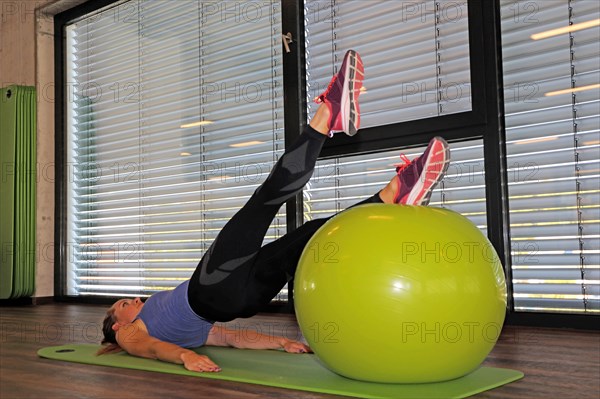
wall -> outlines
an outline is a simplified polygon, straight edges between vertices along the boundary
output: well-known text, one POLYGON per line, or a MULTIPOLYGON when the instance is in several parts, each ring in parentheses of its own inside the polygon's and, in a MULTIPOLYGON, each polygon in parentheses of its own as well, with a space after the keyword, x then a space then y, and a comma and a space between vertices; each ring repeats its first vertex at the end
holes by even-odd
POLYGON ((37 149, 38 165, 37 204, 37 217, 38 265, 36 272, 36 297, 54 296, 54 188, 54 152, 55 148, 54 107, 54 28, 52 15, 38 13, 36 20, 36 50, 35 54, 36 72, 36 86, 38 93, 38 116, 37 149))
POLYGON ((0 68, 1 86, 3 87, 9 84, 16 84, 33 86, 35 82, 35 10, 36 2, 30 1, 14 1, 0 0, 1 7, 0 24, 0 68))

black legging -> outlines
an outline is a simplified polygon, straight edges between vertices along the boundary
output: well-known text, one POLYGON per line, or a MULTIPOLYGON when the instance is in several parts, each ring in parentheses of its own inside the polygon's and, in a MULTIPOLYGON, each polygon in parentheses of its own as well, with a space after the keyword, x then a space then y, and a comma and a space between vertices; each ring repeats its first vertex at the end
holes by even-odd
MULTIPOLYGON (((293 144, 289 146, 273 168, 265 181, 260 185, 247 202, 225 225, 199 263, 189 282, 188 296, 191 307, 198 315, 208 320, 225 322, 240 317, 254 316, 264 305, 268 304, 294 275, 300 255, 309 239, 329 218, 322 218, 307 222, 294 231, 264 246, 262 243, 270 225, 282 205, 301 190, 310 179, 323 144, 327 137, 308 126, 293 144)), ((376 194, 358 204, 383 202, 376 194)))

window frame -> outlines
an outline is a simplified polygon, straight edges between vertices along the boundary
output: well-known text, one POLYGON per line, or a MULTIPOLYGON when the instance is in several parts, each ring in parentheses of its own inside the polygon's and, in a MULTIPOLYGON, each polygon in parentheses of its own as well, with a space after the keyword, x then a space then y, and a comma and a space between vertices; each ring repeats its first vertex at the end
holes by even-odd
MULTIPOLYGON (((494 0, 496 7, 483 7, 480 1, 468 0, 469 14, 469 30, 472 97, 472 111, 364 129, 361 134, 351 138, 344 135, 337 135, 324 146, 320 158, 371 152, 385 148, 402 147, 413 147, 427 142, 442 130, 448 140, 463 140, 483 138, 486 169, 486 185, 489 237, 498 252, 510 282, 510 266, 507 191, 501 184, 506 181, 506 160, 500 155, 504 146, 504 132, 500 122, 503 117, 503 105, 500 101, 501 74, 499 33, 499 23, 483 23, 498 18, 499 3, 494 0), (406 131, 406 135, 398 136, 392 133, 399 130, 406 131), (487 115, 501 115, 497 120, 487 115), (488 95, 494 92, 498 93, 498 97, 488 95)), ((66 81, 66 25, 88 13, 123 2, 123 0, 100 0, 84 3, 55 16, 55 129, 56 145, 55 149, 57 178, 55 192, 56 197, 55 256, 56 268, 55 291, 60 296, 65 296, 66 282, 67 208, 67 186, 64 179, 68 177, 66 146, 66 81)), ((292 52, 284 54, 285 142, 290 143, 301 131, 306 124, 306 86, 303 2, 292 0, 281 0, 283 32, 292 32, 292 52)), ((293 230, 302 224, 302 200, 300 194, 286 204, 289 230, 293 230)), ((511 293, 509 283, 509 299, 511 293)))
POLYGON ((486 126, 490 115, 494 115, 486 105, 492 100, 489 89, 486 85, 486 78, 494 73, 491 69, 490 60, 486 59, 485 46, 491 44, 490 37, 484 34, 484 19, 491 17, 484 14, 485 9, 479 0, 467 0, 469 11, 468 16, 470 60, 471 94, 472 107, 471 111, 462 112, 361 129, 361 134, 353 137, 342 135, 337 135, 325 144, 321 157, 325 158, 371 152, 397 147, 409 147, 426 143, 431 138, 443 132, 443 136, 448 140, 463 140, 479 138, 483 136, 481 129, 486 126), (400 130, 403 135, 397 135, 400 130))
MULTIPOLYGON (((486 185, 488 237, 498 253, 505 270, 508 294, 507 312, 513 312, 510 242, 508 199, 508 183, 505 139, 501 33, 499 0, 493 0, 484 7, 480 0, 467 0, 469 11, 468 16, 470 56, 472 107, 471 111, 362 129, 359 135, 351 137, 341 134, 336 135, 325 144, 319 159, 375 152, 391 148, 409 148, 426 144, 432 138, 441 134, 449 141, 463 141, 483 138, 484 149, 485 181, 486 185), (400 136, 396 135, 398 131, 407 132, 400 136)), ((303 125, 306 120, 306 92, 304 7, 302 2, 291 0, 282 0, 282 9, 287 11, 289 18, 282 18, 284 32, 292 32, 293 37, 297 37, 298 64, 285 71, 302 77, 300 90, 304 96, 299 100, 294 111, 290 111, 288 104, 285 113, 292 112, 296 115, 304 115, 303 125)), ((302 198, 295 198, 293 207, 302 210, 302 198)), ((291 130, 285 132, 293 137, 296 133, 291 130)), ((286 126, 292 126, 286 118, 286 126)))
MULTIPOLYGON (((374 152, 387 148, 400 147, 408 148, 422 145, 441 132, 450 142, 483 138, 488 222, 488 237, 496 249, 505 268, 508 292, 507 323, 555 327, 599 329, 600 316, 590 315, 515 312, 512 299, 511 266, 508 200, 508 186, 505 137, 500 6, 499 0, 492 0, 484 6, 480 0, 467 0, 469 9, 469 30, 472 106, 471 111, 364 129, 360 135, 351 138, 339 134, 325 145, 320 158, 330 158, 344 155, 374 152), (400 130, 406 133, 399 137, 394 133, 400 130)), ((112 303, 115 298, 75 297, 66 295, 67 217, 67 185, 68 173, 66 147, 66 47, 65 25, 89 13, 124 1, 122 0, 97 0, 85 2, 54 16, 55 113, 55 241, 54 256, 55 272, 54 291, 56 301, 84 303, 112 303)), ((306 86, 303 0, 281 0, 282 20, 282 32, 292 34, 291 52, 283 55, 284 84, 285 140, 287 146, 306 126, 306 86)), ((293 230, 302 224, 302 195, 300 194, 286 203, 288 229, 293 230)), ((293 299, 287 304, 269 307, 266 311, 293 312, 293 299)))

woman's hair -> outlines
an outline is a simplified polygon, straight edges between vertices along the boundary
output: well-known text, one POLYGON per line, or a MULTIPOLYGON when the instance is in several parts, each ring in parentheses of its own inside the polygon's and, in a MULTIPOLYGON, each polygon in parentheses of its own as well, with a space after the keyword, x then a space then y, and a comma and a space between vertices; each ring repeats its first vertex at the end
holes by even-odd
POLYGON ((122 349, 117 342, 116 337, 116 332, 112 329, 113 325, 117 322, 114 312, 114 308, 112 306, 107 312, 105 317, 103 321, 103 326, 102 328, 104 337, 101 343, 103 347, 97 351, 96 355, 100 355, 119 352, 123 350, 122 349))

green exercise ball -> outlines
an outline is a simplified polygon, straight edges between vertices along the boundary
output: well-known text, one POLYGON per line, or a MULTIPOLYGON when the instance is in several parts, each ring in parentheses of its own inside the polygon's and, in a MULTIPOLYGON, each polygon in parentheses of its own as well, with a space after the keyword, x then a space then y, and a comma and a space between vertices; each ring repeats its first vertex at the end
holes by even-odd
POLYGON ((445 381, 466 375, 478 367, 495 345, 504 321, 506 305, 506 285, 502 265, 490 242, 474 224, 458 213, 440 208, 378 204, 370 204, 352 208, 337 215, 324 224, 308 242, 300 258, 294 284, 295 310, 302 333, 321 362, 331 370, 343 376, 358 380, 385 383, 421 383, 445 381))

